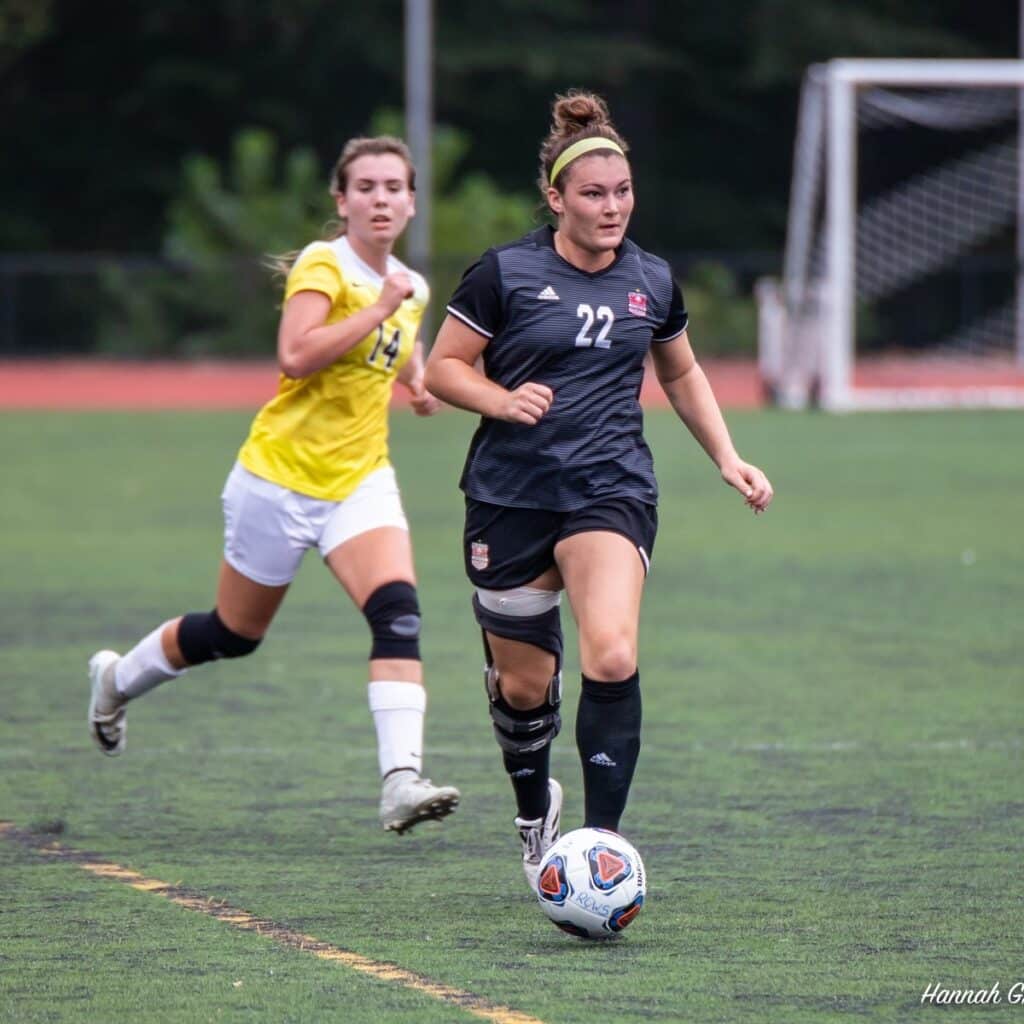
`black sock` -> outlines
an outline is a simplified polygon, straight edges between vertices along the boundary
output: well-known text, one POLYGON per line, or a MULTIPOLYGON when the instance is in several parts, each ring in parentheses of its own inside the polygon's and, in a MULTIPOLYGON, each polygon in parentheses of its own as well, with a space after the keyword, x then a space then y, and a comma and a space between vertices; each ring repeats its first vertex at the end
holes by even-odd
POLYGON ((599 682, 583 676, 576 725, 576 739, 583 771, 585 810, 584 826, 605 828, 618 831, 620 819, 624 810, 639 753, 642 710, 638 671, 627 679, 617 682, 599 682))
MULTIPOLYGON (((529 753, 512 753, 503 749, 503 761, 514 790, 517 804, 517 813, 520 818, 531 820, 543 817, 547 812, 549 800, 549 786, 550 742, 540 749, 529 753)), ((538 709, 518 710, 507 704, 503 698, 499 698, 498 704, 502 712, 515 719, 528 721, 537 718, 538 709)))

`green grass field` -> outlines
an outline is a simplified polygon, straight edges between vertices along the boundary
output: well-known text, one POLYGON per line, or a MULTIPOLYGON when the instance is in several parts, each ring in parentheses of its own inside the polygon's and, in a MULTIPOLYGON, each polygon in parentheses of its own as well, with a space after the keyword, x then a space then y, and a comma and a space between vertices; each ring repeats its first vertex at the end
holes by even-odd
MULTIPOLYGON (((418 550, 429 692, 427 771, 464 791, 458 814, 401 838, 378 831, 376 760, 365 696, 366 626, 312 554, 269 636, 254 658, 200 669, 132 706, 127 755, 103 759, 86 736, 87 658, 98 646, 126 647, 166 617, 210 607, 220 550, 220 486, 249 421, 243 414, 0 414, 0 631, 3 659, 0 728, 0 817, 21 831, 0 840, 0 1021, 348 1021, 399 1024, 479 1021, 472 1007, 314 957, 37 850, 53 840, 378 961, 384 961, 547 1023, 908 1021, 940 1012, 919 1002, 927 985, 1002 989, 1000 1006, 956 1008, 956 1020, 1024 1017, 1006 996, 1024 977, 1021 872, 1024 849, 1023 415, 998 413, 829 417, 762 413, 730 416, 740 451, 770 472, 778 494, 771 512, 755 521, 668 412, 651 412, 647 427, 662 483, 661 527, 644 608, 641 667, 645 698, 644 750, 623 828, 644 854, 650 877, 647 909, 618 942, 586 945, 555 930, 525 889, 511 819, 515 812, 485 711, 478 639, 461 570, 459 471, 472 419, 452 412, 427 422, 396 414, 393 447, 418 550)), ((578 825, 582 804, 572 731, 579 667, 568 613, 567 722, 552 761, 566 788, 567 825, 578 825)))

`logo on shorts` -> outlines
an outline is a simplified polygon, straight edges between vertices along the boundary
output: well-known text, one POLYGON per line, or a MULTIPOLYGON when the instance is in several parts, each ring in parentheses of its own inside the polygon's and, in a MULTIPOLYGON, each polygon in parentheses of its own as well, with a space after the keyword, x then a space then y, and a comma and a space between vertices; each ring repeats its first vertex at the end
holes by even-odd
POLYGON ((628 310, 630 314, 641 317, 646 317, 647 313, 647 298, 645 294, 637 291, 628 292, 628 310))
POLYGON ((474 569, 481 570, 486 569, 489 565, 489 545, 480 541, 471 542, 470 561, 474 569))

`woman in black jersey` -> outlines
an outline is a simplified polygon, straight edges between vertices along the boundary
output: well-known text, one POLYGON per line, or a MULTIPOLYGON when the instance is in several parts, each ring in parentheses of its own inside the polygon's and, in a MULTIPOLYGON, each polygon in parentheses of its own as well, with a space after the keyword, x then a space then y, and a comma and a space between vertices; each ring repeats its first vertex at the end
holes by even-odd
POLYGON ((461 481, 467 503, 464 552, 487 661, 486 683, 494 729, 516 797, 524 870, 534 888, 541 856, 558 837, 562 790, 549 773, 550 744, 560 729, 562 637, 559 616, 560 592, 565 589, 578 626, 582 679, 575 734, 583 770, 585 825, 618 830, 639 752, 641 712, 637 651, 640 599, 657 529, 657 489, 650 452, 643 437, 639 394, 646 354, 678 416, 755 514, 767 509, 774 492, 762 470, 741 460, 687 337, 685 303, 667 264, 624 237, 634 203, 626 145, 613 128, 602 98, 575 91, 554 101, 552 128, 541 149, 540 189, 558 224, 489 251, 467 271, 453 297, 427 364, 425 385, 438 398, 481 415, 461 481))

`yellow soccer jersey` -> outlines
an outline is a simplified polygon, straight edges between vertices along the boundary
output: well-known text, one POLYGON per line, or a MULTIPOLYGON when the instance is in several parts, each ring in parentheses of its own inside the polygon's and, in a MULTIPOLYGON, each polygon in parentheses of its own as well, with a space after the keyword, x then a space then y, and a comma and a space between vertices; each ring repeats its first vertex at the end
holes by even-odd
MULTIPOLYGON (((414 285, 415 293, 374 331, 330 365, 300 380, 280 375, 277 395, 259 411, 238 457, 248 471, 294 491, 320 499, 339 501, 348 496, 371 471, 388 464, 388 410, 394 379, 412 353, 429 293, 425 279, 389 256, 387 273, 406 271, 414 285)), ((332 303, 326 323, 337 323, 377 301, 384 279, 358 257, 344 236, 330 242, 315 242, 302 250, 286 281, 285 302, 299 291, 310 290, 326 294, 332 303)))

